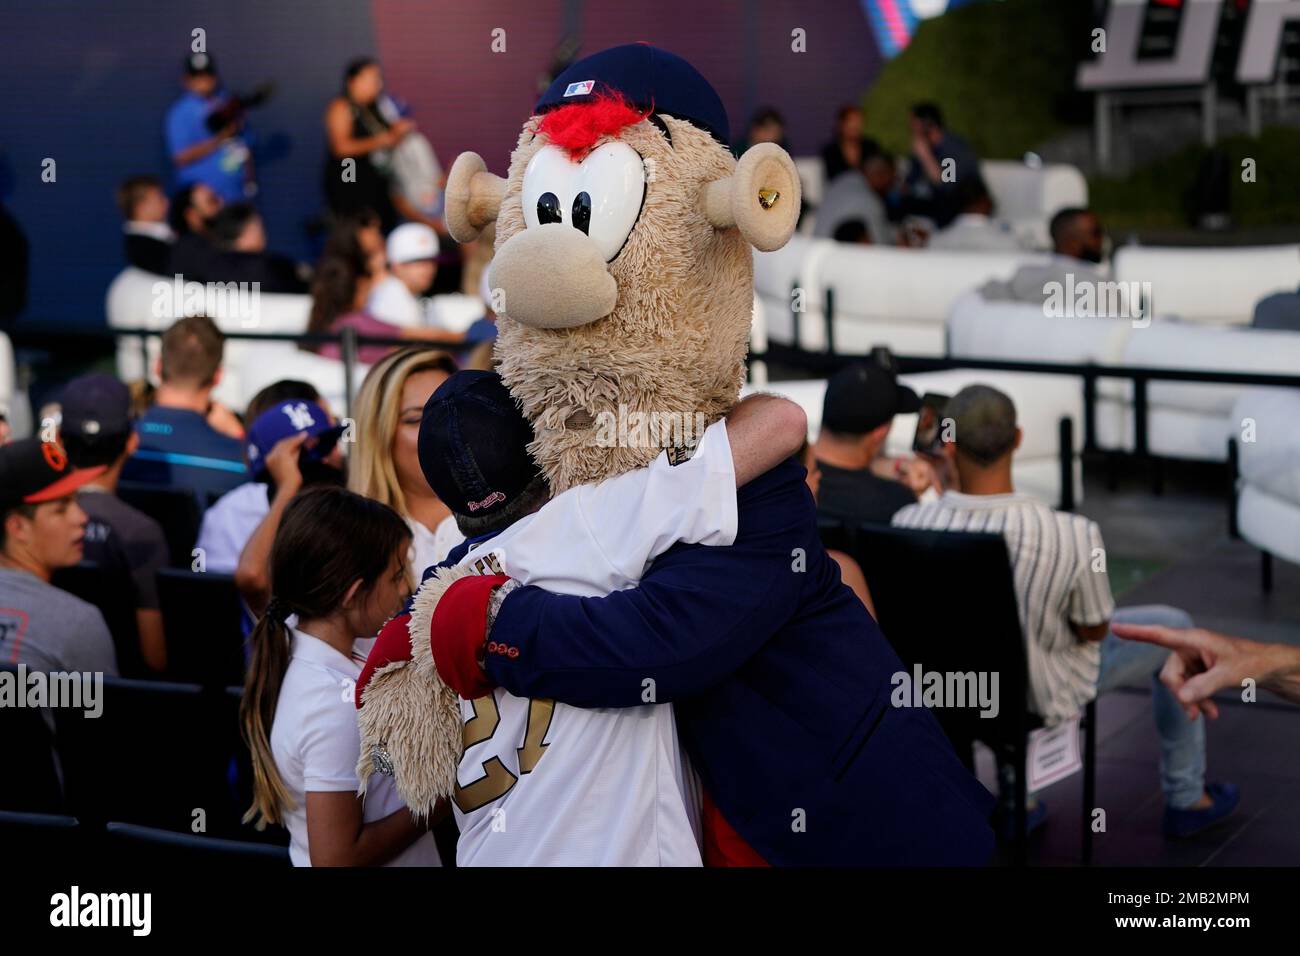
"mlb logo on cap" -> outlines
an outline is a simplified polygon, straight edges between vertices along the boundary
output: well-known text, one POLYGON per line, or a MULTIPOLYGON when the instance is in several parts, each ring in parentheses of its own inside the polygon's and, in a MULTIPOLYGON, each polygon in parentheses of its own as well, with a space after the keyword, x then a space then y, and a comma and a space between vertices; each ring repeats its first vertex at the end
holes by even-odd
POLYGON ((565 97, 584 95, 590 94, 594 86, 594 80, 587 80, 585 81, 575 82, 568 84, 563 95, 565 97))

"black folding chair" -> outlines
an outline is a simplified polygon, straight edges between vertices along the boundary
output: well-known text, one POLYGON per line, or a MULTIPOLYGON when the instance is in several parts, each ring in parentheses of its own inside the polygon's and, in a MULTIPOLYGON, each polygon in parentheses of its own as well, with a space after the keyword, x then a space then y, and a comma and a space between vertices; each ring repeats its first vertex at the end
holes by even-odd
MULTIPOLYGON (((933 711, 961 757, 973 769, 973 742, 982 741, 1016 766, 1014 859, 1023 865, 1027 857, 1027 767, 1028 734, 1041 725, 1041 720, 1027 710, 1028 684, 1025 638, 1020 624, 1016 591, 1004 539, 998 534, 912 530, 866 524, 850 531, 847 549, 859 563, 869 585, 881 629, 909 669, 919 663, 924 671, 999 674, 998 715, 984 718, 978 706, 939 708, 933 711)), ((1085 732, 1083 826, 1083 863, 1091 863, 1091 809, 1095 792, 1095 704, 1088 704, 1083 720, 1085 732)))
POLYGON ((169 872, 198 865, 232 865, 242 868, 283 868, 291 865, 287 847, 178 832, 120 822, 108 822, 105 828, 105 839, 110 849, 118 850, 135 865, 143 865, 159 872, 169 872))
MULTIPOLYGON (((3 757, 0 761, 0 808, 5 810, 44 813, 59 813, 63 808, 62 790, 47 712, 40 708, 12 706, 2 706, 0 710, 0 739, 3 743, 3 757)), ((26 689, 15 664, 0 664, 0 681, 12 681, 17 694, 24 694, 26 689)))
POLYGON ((160 569, 157 574, 158 593, 167 645, 168 676, 174 680, 197 683, 213 689, 244 684, 244 641, 241 625, 240 599, 232 575, 173 569, 160 569))
POLYGON ((103 567, 92 562, 82 561, 76 565, 59 569, 54 572, 51 583, 56 587, 73 594, 99 609, 111 634, 115 649, 119 674, 124 677, 145 678, 152 676, 144 662, 140 647, 136 611, 135 589, 129 575, 124 569, 103 567))
POLYGON ((190 568, 192 563, 192 551, 198 536, 203 508, 193 490, 122 481, 117 488, 117 494, 124 501, 157 521, 162 528, 167 542, 171 566, 179 568, 190 568))
POLYGON ((68 809, 83 821, 98 823, 114 820, 185 832, 201 821, 205 833, 226 835, 237 832, 236 810, 229 778, 238 730, 234 707, 224 694, 207 692, 197 685, 104 678, 101 715, 94 719, 66 709, 56 710, 57 744, 62 761, 68 809))

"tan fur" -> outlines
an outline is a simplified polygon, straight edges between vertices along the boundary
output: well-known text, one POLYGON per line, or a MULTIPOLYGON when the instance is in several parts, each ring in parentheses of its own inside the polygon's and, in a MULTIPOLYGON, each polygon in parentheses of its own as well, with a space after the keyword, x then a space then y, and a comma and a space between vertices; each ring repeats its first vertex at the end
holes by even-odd
POLYGON ((376 772, 375 749, 383 746, 392 764, 394 780, 399 795, 418 818, 431 813, 438 799, 451 796, 456 784, 456 770, 462 750, 462 723, 457 696, 438 676, 431 651, 430 628, 436 604, 454 581, 476 572, 467 566, 457 566, 440 570, 422 584, 413 603, 408 629, 412 647, 412 660, 395 662, 375 672, 362 694, 362 708, 357 712, 362 746, 356 772, 364 795, 370 775, 376 772))
MULTIPOLYGON (((737 229, 717 230, 705 218, 703 189, 711 181, 731 176, 736 162, 727 149, 690 123, 661 114, 672 135, 672 147, 648 120, 622 131, 618 138, 653 163, 642 212, 625 247, 608 267, 620 287, 614 312, 599 321, 575 329, 535 329, 500 316, 496 353, 504 380, 535 426, 536 438, 530 449, 555 493, 647 465, 662 450, 657 441, 642 447, 603 447, 595 441, 595 429, 565 427, 574 412, 585 411, 594 423, 602 411, 618 417, 620 404, 630 413, 702 413, 707 424, 718 420, 736 403, 743 377, 752 306, 752 261, 750 248, 737 229)), ((532 117, 525 126, 511 163, 497 225, 497 250, 524 227, 521 199, 523 170, 546 138, 533 136, 540 118, 532 117)))

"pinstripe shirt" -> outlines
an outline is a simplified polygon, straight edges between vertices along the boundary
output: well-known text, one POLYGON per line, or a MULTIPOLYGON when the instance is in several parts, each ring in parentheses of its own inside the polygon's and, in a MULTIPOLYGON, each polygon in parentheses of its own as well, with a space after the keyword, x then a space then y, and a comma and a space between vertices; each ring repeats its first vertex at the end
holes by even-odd
POLYGON ((1081 642, 1069 625, 1095 626, 1111 619, 1114 609, 1105 563, 1104 547, 1098 525, 1084 516, 1058 512, 1026 494, 973 495, 947 491, 937 501, 907 506, 894 515, 893 525, 905 528, 1000 533, 1006 541, 1017 595, 1020 620, 1027 644, 1028 670, 1033 709, 1050 724, 1069 717, 1095 696, 1100 660, 1100 642, 1081 642))

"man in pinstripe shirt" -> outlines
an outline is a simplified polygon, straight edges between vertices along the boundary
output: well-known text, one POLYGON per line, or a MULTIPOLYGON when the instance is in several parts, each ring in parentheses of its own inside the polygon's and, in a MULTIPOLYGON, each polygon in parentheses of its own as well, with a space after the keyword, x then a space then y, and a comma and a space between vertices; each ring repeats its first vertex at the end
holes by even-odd
MULTIPOLYGON (((1014 492, 1011 461, 1021 439, 1014 405, 1006 395, 988 386, 972 385, 953 396, 945 410, 955 440, 944 445, 960 480, 961 492, 948 491, 937 501, 907 506, 894 515, 893 525, 908 528, 1001 533, 1006 539, 1025 637, 1032 708, 1049 726, 1075 714, 1096 695, 1143 678, 1152 679, 1154 717, 1161 744, 1160 774, 1166 801, 1164 829, 1169 836, 1187 836, 1223 819, 1238 805, 1239 793, 1234 784, 1205 784, 1205 722, 1189 719, 1175 697, 1158 679, 1164 655, 1111 634, 1111 622, 1190 627, 1188 614, 1173 607, 1149 606, 1115 609, 1106 571, 1105 551, 1098 525, 1083 516, 1058 512, 1029 496, 1014 492)), ((1011 799, 1014 767, 1001 767, 1004 800, 1011 799)), ((1031 803, 1031 824, 1041 822, 1046 813, 1041 803, 1031 803)))

